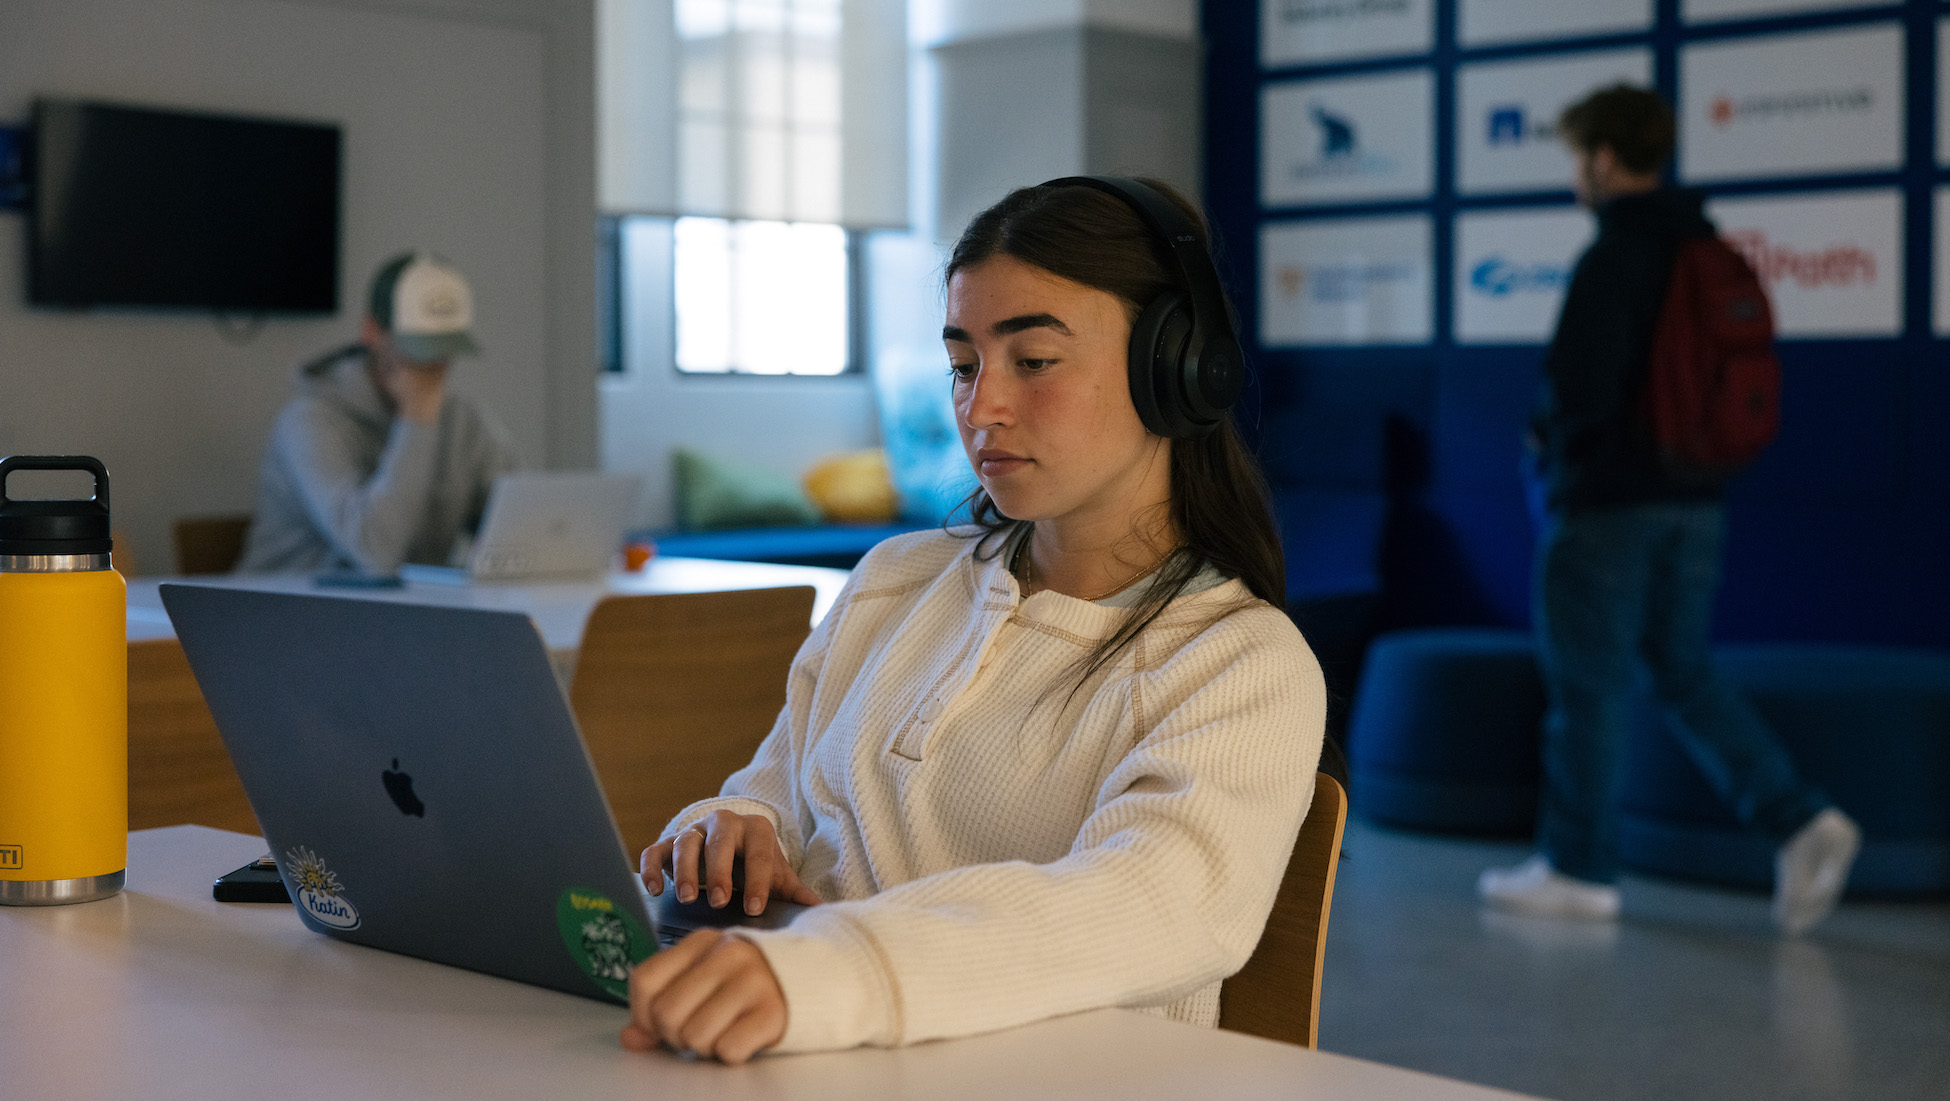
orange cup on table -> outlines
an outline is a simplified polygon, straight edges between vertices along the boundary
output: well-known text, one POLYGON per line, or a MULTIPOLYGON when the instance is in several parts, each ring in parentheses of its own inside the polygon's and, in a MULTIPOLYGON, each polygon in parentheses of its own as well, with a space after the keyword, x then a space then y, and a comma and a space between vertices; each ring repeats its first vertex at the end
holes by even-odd
POLYGON ((646 540, 628 542, 623 549, 623 561, 625 570, 629 572, 640 572, 657 553, 655 543, 646 540))

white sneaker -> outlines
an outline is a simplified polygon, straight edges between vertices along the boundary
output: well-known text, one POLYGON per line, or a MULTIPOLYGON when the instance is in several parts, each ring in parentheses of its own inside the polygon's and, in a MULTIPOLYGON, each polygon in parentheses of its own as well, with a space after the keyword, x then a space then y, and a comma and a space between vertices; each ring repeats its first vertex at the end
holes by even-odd
POLYGON ((1772 913, 1775 924, 1791 937, 1807 931, 1830 914, 1838 902, 1861 844, 1861 832, 1855 821, 1833 806, 1821 811, 1783 844, 1776 854, 1776 879, 1772 913))
POLYGON ((1589 882, 1564 875, 1554 870, 1544 856, 1539 854, 1512 868, 1488 869, 1479 878, 1478 891, 1484 902, 1501 909, 1530 916, 1591 921, 1611 921, 1617 918, 1620 907, 1620 893, 1615 886, 1589 882))

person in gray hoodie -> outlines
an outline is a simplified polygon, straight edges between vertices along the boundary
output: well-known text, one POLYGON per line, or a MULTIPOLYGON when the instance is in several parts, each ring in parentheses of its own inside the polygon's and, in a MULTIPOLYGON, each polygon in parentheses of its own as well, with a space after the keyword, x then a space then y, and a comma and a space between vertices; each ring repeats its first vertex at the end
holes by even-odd
POLYGON ((493 480, 518 465, 506 430, 475 402, 448 386, 452 358, 479 352, 472 335, 472 294, 458 271, 424 252, 395 255, 373 277, 359 341, 327 353, 299 367, 295 395, 276 420, 261 468, 258 499, 238 572, 354 571, 371 574, 393 574, 402 563, 451 564, 464 549, 462 537, 477 530, 493 480))

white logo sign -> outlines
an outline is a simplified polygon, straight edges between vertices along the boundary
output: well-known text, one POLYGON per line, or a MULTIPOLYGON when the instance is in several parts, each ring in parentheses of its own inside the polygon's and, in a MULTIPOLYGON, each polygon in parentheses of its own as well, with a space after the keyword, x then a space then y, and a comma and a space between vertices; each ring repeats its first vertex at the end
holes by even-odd
POLYGON ((1950 166, 1950 19, 1939 20, 1937 31, 1937 71, 1936 156, 1940 165, 1950 166))
POLYGON ((1934 238, 1933 325, 1938 336, 1950 336, 1950 188, 1938 188, 1934 196, 1934 238))
POLYGON ((1260 0, 1262 64, 1268 68, 1320 60, 1425 53, 1433 47, 1433 0, 1260 0))
POLYGON ((1458 142, 1457 189, 1466 193, 1519 190, 1569 189, 1572 181, 1573 163, 1555 129, 1564 107, 1598 88, 1622 82, 1644 87, 1652 83, 1652 57, 1646 49, 1626 49, 1532 61, 1465 65, 1459 68, 1456 119, 1458 142))
POLYGON ((1262 93, 1262 202, 1269 206, 1356 199, 1427 196, 1432 187, 1432 76, 1425 68, 1408 71, 1266 85, 1262 93))
POLYGON ((1457 34, 1463 46, 1645 30, 1652 26, 1654 7, 1652 0, 1462 0, 1457 34))
POLYGON ((1746 257, 1768 290, 1781 337, 1899 336, 1902 331, 1902 207, 1900 195, 1894 188, 1869 191, 1830 192, 1782 197, 1716 199, 1706 209, 1726 240, 1746 257))
POLYGON ((1808 11, 1869 7, 1886 4, 1889 0, 1682 0, 1682 17, 1689 22, 1704 22, 1746 17, 1766 16, 1808 11))
POLYGON ((1778 35, 1723 43, 1691 43, 1681 50, 1680 175, 1690 182, 1757 176, 1898 168, 1902 163, 1904 61, 1900 26, 1879 24, 1868 28, 1778 35))
POLYGON ((1539 343, 1550 339, 1575 263, 1592 238, 1595 225, 1589 214, 1575 207, 1463 212, 1456 217, 1454 257, 1455 316, 1452 325, 1457 343, 1539 343))
POLYGON ((1267 346, 1326 345, 1391 345, 1428 343, 1432 334, 1431 222, 1426 215, 1414 215, 1263 225, 1260 237, 1261 343, 1267 346))

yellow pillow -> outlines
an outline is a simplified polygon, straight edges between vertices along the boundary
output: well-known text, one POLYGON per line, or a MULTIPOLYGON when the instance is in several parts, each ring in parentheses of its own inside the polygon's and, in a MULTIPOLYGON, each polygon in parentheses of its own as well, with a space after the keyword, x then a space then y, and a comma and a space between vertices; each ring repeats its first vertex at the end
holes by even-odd
POLYGON ((811 468, 803 477, 803 485, 809 498, 827 522, 890 523, 899 515, 899 500, 891 480, 884 450, 876 448, 827 457, 811 468))

